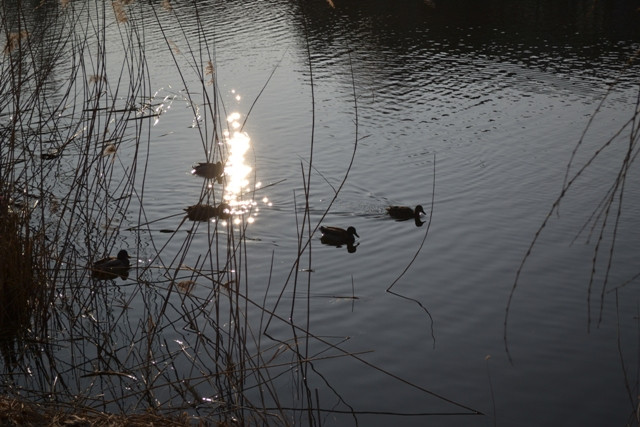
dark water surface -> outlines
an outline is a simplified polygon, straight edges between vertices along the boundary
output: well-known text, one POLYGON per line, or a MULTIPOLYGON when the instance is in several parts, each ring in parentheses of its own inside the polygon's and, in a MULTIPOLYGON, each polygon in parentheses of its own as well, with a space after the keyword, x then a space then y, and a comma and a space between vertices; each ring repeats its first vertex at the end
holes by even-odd
MULTIPOLYGON (((629 144, 629 129, 619 134, 566 193, 558 213, 550 216, 522 270, 510 303, 507 327, 508 354, 505 348, 505 314, 518 269, 530 245, 561 191, 571 154, 597 110, 568 171, 572 175, 630 119, 637 107, 639 66, 631 60, 640 50, 640 3, 633 1, 494 1, 482 3, 465 1, 332 1, 305 2, 198 2, 198 12, 215 58, 217 80, 226 113, 237 112, 241 123, 275 67, 275 72, 251 112, 244 128, 251 145, 244 158, 252 170, 247 179, 272 186, 258 192, 246 248, 250 293, 283 317, 289 317, 294 290, 286 282, 297 252, 297 222, 304 207, 303 186, 313 141, 310 204, 312 227, 317 225, 347 170, 357 140, 355 158, 348 178, 322 224, 356 227, 361 239, 354 253, 320 244, 318 232, 305 254, 305 266, 313 271, 298 292, 305 295, 310 276, 310 304, 301 296, 293 317, 302 321, 309 312, 309 330, 336 343, 348 336, 343 346, 369 363, 341 358, 318 361, 313 365, 323 376, 310 379, 325 408, 347 409, 328 389, 330 385, 353 410, 372 413, 357 416, 360 425, 542 426, 624 425, 632 420, 638 401, 638 279, 612 292, 640 272, 640 192, 637 162, 627 172, 621 216, 611 213, 603 233, 591 285, 592 264, 600 227, 589 237, 591 215, 614 183, 629 144), (385 218, 385 206, 422 204, 432 220, 421 227, 385 218), (603 290, 614 221, 619 223, 607 286, 603 290), (469 407, 485 415, 420 415, 396 417, 380 414, 469 414, 469 407)), ((189 56, 201 46, 191 3, 175 3, 172 12, 160 11, 165 36, 181 51, 173 58, 156 27, 150 25, 145 35, 145 52, 152 93, 172 97, 171 106, 152 129, 143 208, 148 219, 161 218, 197 201, 203 184, 188 173, 192 164, 205 156, 192 111, 179 91, 195 79, 189 56)), ((166 259, 179 252, 182 241, 158 232, 139 241, 139 262, 148 263, 167 240, 166 259)), ((106 53, 113 62, 121 58, 118 27, 113 24, 106 53)), ((209 245, 204 232, 194 236, 190 253, 193 262, 209 245)), ((355 425, 354 416, 335 413, 323 418, 323 425, 355 425)), ((122 231, 117 244, 130 249, 138 245, 135 235, 122 231)), ((139 206, 133 201, 126 226, 137 225, 139 206)), ((151 6, 139 5, 139 18, 152 20, 151 6)), ((281 387, 286 400, 298 401, 285 380, 281 387)), ((159 222, 154 230, 177 227, 175 218, 159 222)), ((178 331, 166 341, 190 339, 187 332, 178 331)), ((274 334, 284 339, 287 327, 275 327, 274 334)))

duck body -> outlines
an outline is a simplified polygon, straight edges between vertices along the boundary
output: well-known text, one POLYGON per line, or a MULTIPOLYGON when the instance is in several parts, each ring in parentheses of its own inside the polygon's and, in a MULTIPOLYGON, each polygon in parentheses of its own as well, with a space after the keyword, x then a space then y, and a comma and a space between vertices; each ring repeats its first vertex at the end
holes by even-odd
POLYGON ((415 210, 407 206, 390 206, 386 208, 389 215, 393 218, 399 221, 403 221, 413 219, 420 221, 420 214, 426 214, 422 206, 417 204, 415 210))
POLYGON ((227 219, 231 216, 231 207, 226 203, 222 203, 216 207, 206 204, 199 204, 190 206, 184 209, 187 213, 188 219, 192 221, 207 221, 212 218, 227 219))
POLYGON ((126 250, 122 250, 118 252, 117 257, 110 257, 104 258, 96 262, 92 266, 93 274, 95 277, 108 279, 120 276, 126 279, 126 276, 130 267, 129 256, 126 250))
POLYGON ((321 241, 323 243, 336 246, 347 245, 353 245, 355 240, 355 236, 359 237, 354 227, 350 226, 346 230, 342 228, 329 226, 321 226, 320 230, 322 234, 321 241))
POLYGON ((207 162, 200 162, 194 166, 191 172, 192 174, 209 179, 213 179, 220 180, 224 173, 224 165, 219 161, 215 163, 207 162))

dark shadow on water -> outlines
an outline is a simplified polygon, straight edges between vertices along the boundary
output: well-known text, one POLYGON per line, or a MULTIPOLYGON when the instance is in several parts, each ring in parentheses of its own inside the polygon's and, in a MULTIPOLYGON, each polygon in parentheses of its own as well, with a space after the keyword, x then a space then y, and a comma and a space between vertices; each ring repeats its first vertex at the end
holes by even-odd
POLYGON ((329 239, 324 236, 322 236, 320 240, 324 245, 331 246, 338 248, 340 248, 344 246, 346 246, 348 253, 355 253, 358 246, 359 246, 360 242, 355 243, 337 243, 329 239))
POLYGON ((230 218, 231 214, 231 208, 227 203, 222 203, 216 207, 206 204, 199 204, 190 206, 184 209, 186 211, 188 219, 192 221, 198 221, 203 222, 213 218, 226 219, 230 218))
POLYGON ((121 271, 110 271, 92 270, 91 276, 95 279, 100 281, 113 280, 120 278, 120 279, 124 280, 128 279, 129 275, 129 268, 121 269, 121 271))

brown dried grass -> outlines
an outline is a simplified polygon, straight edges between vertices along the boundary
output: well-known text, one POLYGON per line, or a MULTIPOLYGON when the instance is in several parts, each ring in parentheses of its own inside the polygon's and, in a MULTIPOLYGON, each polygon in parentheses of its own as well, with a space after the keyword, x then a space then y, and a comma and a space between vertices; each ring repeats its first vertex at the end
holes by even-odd
POLYGON ((6 202, 0 208, 0 274, 0 331, 0 337, 4 338, 17 336, 28 326, 34 312, 40 309, 42 292, 46 283, 41 262, 46 258, 43 235, 28 232, 28 214, 11 210, 6 202))
POLYGON ((10 33, 7 39, 7 41, 3 50, 4 54, 9 54, 13 52, 17 48, 18 48, 22 40, 26 40, 29 36, 29 34, 26 30, 22 30, 24 31, 10 33))
POLYGON ((128 21, 128 19, 125 10, 124 11, 124 6, 126 3, 120 0, 114 0, 116 1, 112 1, 112 5, 115 15, 116 19, 118 23, 124 23, 128 21))
POLYGON ((171 427, 194 426, 220 426, 221 424, 201 419, 195 419, 183 413, 177 416, 168 416, 150 413, 134 414, 128 415, 104 413, 87 408, 69 408, 57 407, 34 403, 4 396, 0 396, 0 425, 5 426, 102 426, 130 426, 135 427, 163 425, 171 427))

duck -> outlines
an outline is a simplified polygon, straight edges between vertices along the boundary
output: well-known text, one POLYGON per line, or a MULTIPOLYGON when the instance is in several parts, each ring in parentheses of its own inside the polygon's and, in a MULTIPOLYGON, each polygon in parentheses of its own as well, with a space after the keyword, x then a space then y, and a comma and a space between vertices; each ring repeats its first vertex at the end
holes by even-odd
POLYGON ((191 173, 198 176, 203 177, 207 179, 216 179, 219 183, 224 173, 224 168, 223 163, 219 161, 215 163, 207 162, 200 162, 193 166, 191 173))
POLYGON ((387 211, 390 216, 398 221, 403 221, 412 219, 416 219, 416 222, 420 221, 420 214, 426 214, 422 206, 417 204, 415 210, 407 206, 390 206, 386 208, 387 211))
POLYGON ((330 226, 321 226, 320 230, 322 234, 321 238, 321 242, 327 244, 337 246, 345 245, 352 246, 355 240, 354 236, 360 237, 353 226, 349 226, 346 230, 342 228, 330 226))
POLYGON ((199 204, 190 206, 184 209, 187 213, 188 219, 192 221, 207 221, 212 218, 216 217, 220 219, 226 219, 230 218, 231 214, 231 207, 226 203, 221 203, 216 207, 206 204, 199 204))
POLYGON ((95 262, 92 266, 94 273, 103 273, 115 275, 120 275, 127 272, 130 267, 129 257, 130 257, 126 250, 120 250, 117 255, 117 257, 107 257, 95 262))

